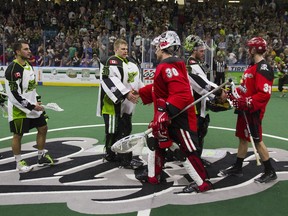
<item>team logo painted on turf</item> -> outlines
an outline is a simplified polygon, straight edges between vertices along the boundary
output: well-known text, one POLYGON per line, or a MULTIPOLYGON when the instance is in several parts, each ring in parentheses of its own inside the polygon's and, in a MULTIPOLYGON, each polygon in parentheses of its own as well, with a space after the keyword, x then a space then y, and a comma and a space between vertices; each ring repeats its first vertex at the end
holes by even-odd
MULTIPOLYGON (((0 161, 0 199, 1 205, 45 203, 67 203, 68 207, 75 211, 88 214, 112 214, 132 212, 159 207, 169 204, 189 205, 212 202, 255 194, 271 187, 280 180, 288 180, 288 164, 287 160, 288 152, 280 149, 269 149, 273 165, 276 169, 278 176, 278 180, 267 184, 257 184, 252 180, 259 176, 263 168, 256 166, 255 158, 251 151, 245 161, 243 169, 244 177, 218 177, 219 169, 227 168, 235 158, 236 149, 228 149, 206 150, 205 156, 214 164, 208 170, 210 177, 216 189, 200 194, 175 194, 183 189, 191 180, 179 162, 170 162, 166 163, 165 173, 166 181, 157 186, 146 183, 142 183, 135 179, 134 170, 121 169, 114 163, 103 162, 103 145, 92 146, 99 142, 95 139, 79 137, 81 138, 64 138, 47 140, 47 149, 54 158, 59 160, 58 164, 52 167, 35 167, 32 172, 19 174, 15 169, 15 163, 10 148, 6 148, 6 152, 1 152, 5 158, 0 161)), ((29 164, 35 164, 37 156, 33 142, 23 145, 23 156, 29 164)), ((141 158, 146 161, 145 149, 141 158)))

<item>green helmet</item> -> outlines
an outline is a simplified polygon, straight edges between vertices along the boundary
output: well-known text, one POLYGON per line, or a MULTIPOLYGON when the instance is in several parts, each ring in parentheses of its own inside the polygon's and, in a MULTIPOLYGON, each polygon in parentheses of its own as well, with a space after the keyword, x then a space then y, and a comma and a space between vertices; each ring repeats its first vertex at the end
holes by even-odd
POLYGON ((199 36, 195 35, 191 35, 187 36, 184 43, 184 47, 186 51, 192 51, 198 48, 199 47, 205 47, 206 49, 206 45, 205 43, 199 36))

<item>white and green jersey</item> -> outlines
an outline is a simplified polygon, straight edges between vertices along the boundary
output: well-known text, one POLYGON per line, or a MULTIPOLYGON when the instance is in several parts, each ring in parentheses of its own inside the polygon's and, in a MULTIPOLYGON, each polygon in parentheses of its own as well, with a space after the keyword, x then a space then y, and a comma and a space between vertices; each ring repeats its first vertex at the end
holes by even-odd
POLYGON ((124 113, 128 114, 132 114, 136 105, 126 99, 126 96, 132 89, 137 91, 144 86, 140 78, 140 72, 139 68, 135 62, 131 58, 123 59, 117 56, 112 56, 105 60, 101 66, 101 89, 99 97, 98 104, 97 115, 99 116, 103 114, 115 115, 120 113, 121 115, 124 113))
POLYGON ((15 119, 26 118, 39 118, 43 111, 37 111, 33 110, 37 101, 36 96, 37 98, 36 85, 36 77, 32 66, 26 61, 25 65, 21 65, 16 59, 11 63, 10 63, 5 72, 5 84, 6 92, 8 96, 8 120, 9 122, 15 119))

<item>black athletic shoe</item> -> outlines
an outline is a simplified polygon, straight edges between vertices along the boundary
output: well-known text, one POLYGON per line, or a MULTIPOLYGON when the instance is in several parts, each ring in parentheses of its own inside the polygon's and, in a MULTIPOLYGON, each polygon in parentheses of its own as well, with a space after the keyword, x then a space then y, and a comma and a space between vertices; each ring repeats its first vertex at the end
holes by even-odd
POLYGON ((141 182, 148 182, 148 169, 147 165, 140 167, 136 169, 135 170, 135 178, 141 182))
POLYGON ((208 167, 211 166, 212 163, 208 161, 207 160, 202 158, 203 159, 201 159, 204 166, 204 167, 208 167))
POLYGON ((233 166, 226 168, 228 169, 220 170, 219 172, 220 176, 227 176, 231 175, 233 176, 242 177, 243 175, 242 168, 239 168, 234 165, 231 165, 233 166))
POLYGON ((38 166, 41 166, 50 165, 50 166, 55 164, 55 162, 50 155, 46 153, 47 154, 43 154, 39 160, 38 158, 38 166))
POLYGON ((141 160, 132 159, 131 161, 121 161, 120 163, 120 167, 122 167, 126 169, 136 169, 142 166, 143 166, 143 162, 139 161, 141 160))
POLYGON ((103 159, 104 160, 108 161, 109 162, 117 162, 118 160, 118 159, 116 154, 112 152, 113 153, 106 153, 103 159))
POLYGON ((255 182, 258 183, 267 183, 269 182, 277 179, 277 175, 275 171, 273 170, 271 171, 266 173, 266 172, 262 174, 259 178, 254 179, 255 182))
POLYGON ((214 189, 213 188, 213 184, 209 181, 207 180, 203 182, 203 184, 198 186, 195 182, 190 183, 190 184, 183 189, 182 193, 190 193, 194 192, 199 193, 204 192, 210 190, 214 189))

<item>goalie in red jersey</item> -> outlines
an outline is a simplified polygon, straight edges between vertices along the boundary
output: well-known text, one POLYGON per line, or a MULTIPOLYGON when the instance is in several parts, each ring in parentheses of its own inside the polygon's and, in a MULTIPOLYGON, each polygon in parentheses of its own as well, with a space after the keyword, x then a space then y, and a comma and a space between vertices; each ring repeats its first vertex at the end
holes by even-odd
POLYGON ((257 150, 264 166, 264 172, 260 177, 255 179, 255 182, 262 183, 266 183, 271 181, 277 179, 277 175, 271 163, 268 151, 262 139, 262 119, 263 119, 266 107, 270 99, 274 75, 273 69, 269 66, 264 58, 264 54, 267 48, 267 43, 262 37, 255 37, 248 41, 247 45, 249 48, 249 55, 252 61, 252 63, 243 74, 243 82, 236 90, 239 97, 234 97, 232 93, 231 99, 236 109, 238 115, 236 129, 236 135, 239 139, 239 143, 237 157, 235 164, 228 168, 219 172, 223 176, 230 175, 241 176, 243 175, 242 168, 243 161, 248 151, 248 145, 250 140, 249 135, 249 128, 257 150), (245 114, 248 118, 246 123, 245 114))
POLYGON ((153 84, 145 86, 139 90, 139 94, 144 104, 154 103, 154 117, 151 125, 154 137, 148 138, 148 145, 151 150, 148 155, 148 182, 155 184, 161 183, 161 174, 165 161, 165 150, 173 148, 178 160, 181 161, 186 171, 194 181, 183 189, 183 192, 189 193, 192 192, 203 192, 212 189, 212 185, 207 179, 207 173, 199 156, 199 149, 197 131, 197 120, 195 112, 195 107, 191 107, 176 117, 171 119, 187 106, 193 103, 194 99, 192 93, 185 62, 174 56, 181 44, 178 35, 172 31, 168 31, 155 38, 153 42, 156 47, 156 52, 157 60, 160 62, 156 69, 153 84))

